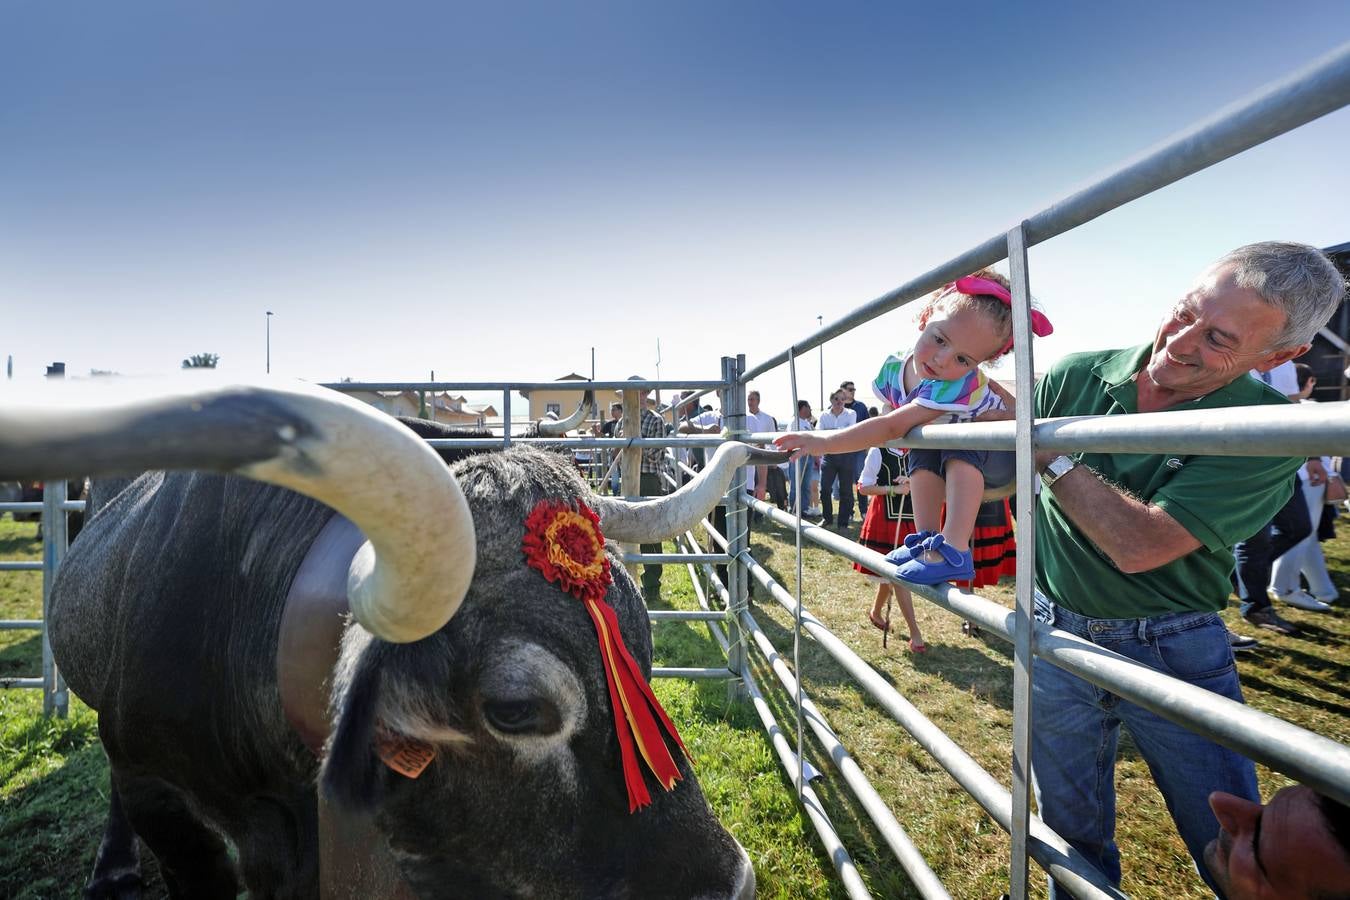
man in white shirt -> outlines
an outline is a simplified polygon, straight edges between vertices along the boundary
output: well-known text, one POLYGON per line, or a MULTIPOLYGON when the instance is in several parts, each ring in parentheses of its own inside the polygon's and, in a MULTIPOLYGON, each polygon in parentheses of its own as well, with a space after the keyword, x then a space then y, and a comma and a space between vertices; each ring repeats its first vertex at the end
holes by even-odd
POLYGON ((1296 364, 1291 360, 1283 363, 1266 372, 1262 372, 1254 369, 1250 371, 1251 376, 1270 386, 1287 397, 1294 402, 1298 402, 1300 398, 1300 391, 1296 369, 1296 364))
MULTIPOLYGON (((853 453, 825 454, 822 463, 820 492, 824 515, 823 524, 827 527, 836 521, 833 515, 832 489, 837 479, 839 483, 839 513, 836 526, 841 530, 850 526, 854 507, 853 487, 856 476, 853 453)), ((856 425, 856 415, 854 411, 845 407, 845 392, 837 389, 830 397, 831 404, 830 409, 821 414, 818 421, 817 430, 836 430, 856 425)))
MULTIPOLYGON (((677 430, 679 434, 719 434, 723 428, 720 413, 712 410, 700 410, 694 397, 694 391, 686 391, 677 407, 677 430)), ((701 470, 705 462, 705 453, 702 447, 686 450, 680 449, 681 460, 697 470, 701 470)), ((688 477, 681 477, 681 484, 686 481, 688 477)))
MULTIPOLYGON (((773 416, 760 410, 760 393, 756 389, 747 395, 746 430, 750 432, 777 432, 777 423, 773 416)), ((754 480, 746 486, 756 499, 764 500, 767 486, 767 466, 757 466, 747 472, 747 481, 754 480)))

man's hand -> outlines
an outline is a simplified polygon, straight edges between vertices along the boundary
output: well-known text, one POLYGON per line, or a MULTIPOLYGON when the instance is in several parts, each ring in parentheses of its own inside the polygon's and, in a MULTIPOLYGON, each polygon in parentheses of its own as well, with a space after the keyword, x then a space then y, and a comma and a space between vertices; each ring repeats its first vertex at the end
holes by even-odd
POLYGON ((1308 484, 1311 486, 1318 486, 1327 483, 1327 473, 1320 458, 1309 458, 1306 464, 1306 469, 1308 477, 1308 484))
POLYGON ((1009 412, 1014 412, 1016 400, 1015 396, 996 380, 990 379, 988 383, 989 389, 1002 400, 1009 412))
POLYGON ((1038 472, 1042 472, 1050 462, 1062 454, 1056 451, 1037 451, 1035 455, 1035 467, 1038 472))

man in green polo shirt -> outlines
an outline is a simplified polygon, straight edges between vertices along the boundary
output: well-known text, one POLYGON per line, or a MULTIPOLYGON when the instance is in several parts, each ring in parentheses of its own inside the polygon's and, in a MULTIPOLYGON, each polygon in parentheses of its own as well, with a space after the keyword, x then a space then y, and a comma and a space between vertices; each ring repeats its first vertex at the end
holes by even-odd
MULTIPOLYGON (((1231 547, 1263 527, 1289 496, 1298 458, 1192 456, 1181 454, 1083 454, 1072 457, 1038 454, 1044 485, 1036 511, 1036 584, 1049 603, 1038 603, 1038 617, 1115 652, 1236 701, 1242 698, 1226 628, 1218 615, 1230 595, 1231 547)), ((1270 241, 1239 248, 1209 267, 1166 315, 1152 343, 1122 350, 1074 354, 1055 364, 1037 385, 1036 417, 1106 415, 1286 403, 1287 399, 1248 375, 1249 370, 1267 370, 1303 353, 1340 303, 1345 284, 1329 260, 1314 247, 1270 241)), ((1216 790, 1259 802, 1252 761, 1037 658, 1033 678, 1032 776, 1042 819, 1118 884, 1122 868, 1114 839, 1114 765, 1119 725, 1127 724, 1200 871, 1216 892, 1203 861, 1204 848, 1218 830, 1207 797, 1216 790)), ((1052 883, 1051 897, 1063 896, 1052 883)))

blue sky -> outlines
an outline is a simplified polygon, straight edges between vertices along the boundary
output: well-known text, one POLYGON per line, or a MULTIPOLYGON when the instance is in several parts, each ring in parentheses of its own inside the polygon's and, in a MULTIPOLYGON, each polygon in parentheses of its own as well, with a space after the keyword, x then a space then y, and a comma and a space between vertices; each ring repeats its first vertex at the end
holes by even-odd
MULTIPOLYGON (((1037 211, 1130 156, 1335 48, 1347 35, 1343 3, 943 3, 418 4, 126 3, 79 6, 11 1, 0 8, 0 356, 13 355, 17 378, 62 359, 70 371, 171 372, 191 352, 220 353, 222 370, 247 377, 263 373, 265 310, 272 310, 272 374, 309 379, 547 380, 572 371, 608 379, 655 375, 659 337, 662 377, 716 378, 721 354, 745 353, 754 365, 832 320, 1037 211)), ((1345 148, 1350 146, 1350 114, 1343 110, 1031 250, 1031 288, 1060 330, 1037 346, 1037 367, 1070 351, 1146 341, 1163 309, 1207 261, 1240 243, 1276 237, 1324 245, 1350 240, 1345 148)), ((887 353, 913 340, 912 312, 899 310, 825 347, 825 381, 868 380, 887 353)), ((786 366, 759 379, 766 409, 788 417, 786 366)), ((799 370, 799 393, 818 396, 816 353, 799 370)))

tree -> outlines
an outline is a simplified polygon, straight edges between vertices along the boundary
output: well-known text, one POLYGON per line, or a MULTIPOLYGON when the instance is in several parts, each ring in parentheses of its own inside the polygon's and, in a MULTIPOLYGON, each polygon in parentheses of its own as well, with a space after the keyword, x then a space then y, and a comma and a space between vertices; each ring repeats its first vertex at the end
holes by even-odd
POLYGON ((196 354, 182 361, 182 369, 208 368, 215 369, 220 358, 218 354, 208 353, 202 353, 196 354))

